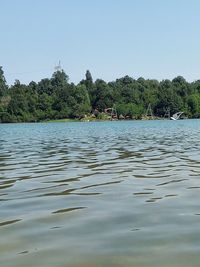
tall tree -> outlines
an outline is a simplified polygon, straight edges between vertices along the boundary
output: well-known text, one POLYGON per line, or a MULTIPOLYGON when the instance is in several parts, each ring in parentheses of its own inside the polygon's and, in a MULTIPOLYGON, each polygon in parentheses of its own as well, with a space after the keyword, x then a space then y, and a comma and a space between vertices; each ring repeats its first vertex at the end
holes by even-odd
POLYGON ((4 72, 2 66, 0 66, 0 97, 1 97, 5 94, 8 87, 6 83, 6 80, 4 76, 4 72))
POLYGON ((89 70, 87 70, 86 73, 85 77, 86 75, 86 82, 89 86, 90 85, 93 83, 93 79, 91 74, 89 70))

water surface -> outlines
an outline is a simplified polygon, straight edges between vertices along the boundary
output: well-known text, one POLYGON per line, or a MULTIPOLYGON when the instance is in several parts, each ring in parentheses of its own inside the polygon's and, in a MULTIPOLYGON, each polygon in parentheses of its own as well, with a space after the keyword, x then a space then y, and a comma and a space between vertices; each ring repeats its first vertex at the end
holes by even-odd
POLYGON ((50 267, 122 266, 141 267, 178 267, 199 266, 200 256, 200 120, 182 120, 178 121, 151 121, 68 123, 18 124, 0 124, 0 267, 21 267, 25 266, 50 267))

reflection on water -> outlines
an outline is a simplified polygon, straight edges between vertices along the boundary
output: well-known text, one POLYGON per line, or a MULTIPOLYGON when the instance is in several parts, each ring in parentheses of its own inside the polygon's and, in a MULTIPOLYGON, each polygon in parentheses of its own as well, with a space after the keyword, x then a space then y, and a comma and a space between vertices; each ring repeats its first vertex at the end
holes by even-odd
POLYGON ((162 121, 79 123, 23 124, 0 125, 0 262, 0 266, 4 267, 39 266, 43 267, 116 266, 171 266, 199 266, 200 258, 200 180, 200 143, 200 120, 185 120, 183 121, 162 121))

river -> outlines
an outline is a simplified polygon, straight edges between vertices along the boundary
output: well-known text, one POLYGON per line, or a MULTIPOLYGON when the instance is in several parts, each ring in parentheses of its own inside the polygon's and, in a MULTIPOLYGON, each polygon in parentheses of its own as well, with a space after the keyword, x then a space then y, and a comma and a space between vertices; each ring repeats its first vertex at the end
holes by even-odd
POLYGON ((158 121, 90 122, 19 124, 0 124, 0 267, 100 267, 148 267, 178 267, 199 266, 200 262, 200 120, 183 120, 175 121, 162 120, 158 121))

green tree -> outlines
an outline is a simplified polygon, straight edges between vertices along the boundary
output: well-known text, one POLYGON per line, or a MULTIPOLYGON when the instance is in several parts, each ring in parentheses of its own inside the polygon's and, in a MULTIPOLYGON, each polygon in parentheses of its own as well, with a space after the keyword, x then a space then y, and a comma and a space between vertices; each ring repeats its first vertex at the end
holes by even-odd
POLYGON ((15 81, 14 85, 8 87, 6 81, 2 67, 0 67, 0 122, 37 121, 49 119, 64 118, 79 118, 90 113, 93 108, 103 112, 105 108, 112 108, 115 104, 118 115, 122 114, 123 116, 135 119, 140 118, 150 103, 156 116, 163 116, 168 108, 172 114, 178 111, 182 111, 190 117, 200 118, 200 80, 189 83, 181 76, 175 77, 172 81, 168 80, 161 81, 145 79, 141 77, 137 80, 127 75, 114 81, 107 83, 101 79, 97 79, 95 83, 89 70, 86 71, 85 79, 81 81, 78 85, 69 82, 69 77, 63 70, 59 70, 53 73, 51 78, 47 78, 43 79, 37 83, 33 81, 27 85, 21 84, 19 80, 15 81))
POLYGON ((8 87, 6 83, 6 78, 5 80, 3 69, 1 65, 0 68, 0 98, 4 95, 5 95, 8 88, 8 87))
POLYGON ((200 95, 198 94, 192 94, 194 95, 190 95, 187 99, 188 109, 190 117, 192 114, 195 117, 199 117, 200 115, 200 95))
POLYGON ((76 102, 75 105, 72 105, 71 110, 72 114, 70 115, 76 117, 81 117, 91 112, 91 108, 89 96, 88 92, 85 86, 83 85, 77 85, 74 91, 74 98, 76 102))
POLYGON ((52 86, 56 87, 56 88, 65 86, 68 82, 69 78, 67 74, 66 74, 63 69, 62 71, 58 71, 54 72, 52 76, 51 81, 52 86))
POLYGON ((87 70, 86 73, 85 77, 86 75, 86 86, 91 86, 93 83, 93 79, 91 74, 89 70, 87 70))
POLYGON ((54 88, 50 79, 46 78, 44 79, 42 79, 38 84, 38 85, 33 84, 33 83, 29 85, 30 88, 35 89, 37 90, 35 91, 39 92, 37 93, 41 95, 42 94, 52 95, 54 91, 54 88))
POLYGON ((97 79, 95 82, 95 87, 93 103, 93 108, 96 108, 100 110, 100 111, 104 111, 105 108, 109 108, 113 106, 113 94, 112 90, 106 82, 100 79, 97 79))

